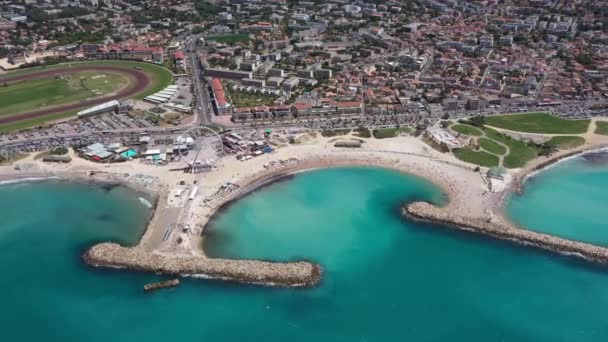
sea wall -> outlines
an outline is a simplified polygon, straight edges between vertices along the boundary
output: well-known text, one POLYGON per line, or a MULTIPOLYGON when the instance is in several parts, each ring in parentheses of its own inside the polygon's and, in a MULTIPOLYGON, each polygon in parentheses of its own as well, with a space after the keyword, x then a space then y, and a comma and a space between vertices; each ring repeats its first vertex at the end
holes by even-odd
POLYGON ((242 283, 280 287, 305 287, 317 285, 320 281, 322 272, 319 265, 304 261, 296 262, 272 262, 253 260, 237 260, 208 258, 201 256, 168 255, 145 251, 142 247, 123 247, 114 243, 103 243, 94 246, 85 253, 83 257, 87 264, 98 267, 122 268, 170 275, 195 276, 232 281, 242 283))
POLYGON ((416 202, 407 206, 403 211, 408 218, 418 221, 437 224, 448 227, 476 233, 503 240, 511 241, 518 244, 529 246, 556 253, 575 257, 600 264, 608 264, 608 248, 593 245, 561 238, 528 230, 518 228, 513 225, 496 222, 479 218, 469 218, 460 216, 428 203, 420 202, 416 202))

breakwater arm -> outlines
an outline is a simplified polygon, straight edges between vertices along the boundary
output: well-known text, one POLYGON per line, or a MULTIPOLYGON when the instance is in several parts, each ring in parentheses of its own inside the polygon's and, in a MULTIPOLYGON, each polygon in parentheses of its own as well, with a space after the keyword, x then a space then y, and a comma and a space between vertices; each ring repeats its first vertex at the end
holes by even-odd
POLYGON ((272 262, 253 260, 238 260, 209 258, 201 256, 168 255, 145 251, 142 247, 123 247, 114 243, 102 243, 92 247, 82 256, 89 265, 100 267, 122 268, 170 275, 197 276, 258 285, 282 287, 302 287, 313 286, 319 283, 321 278, 321 269, 319 265, 308 262, 272 262))
POLYGON ((529 246, 556 253, 575 257, 600 264, 608 264, 608 248, 570 240, 519 228, 509 224, 488 221, 488 219, 463 217, 452 213, 447 210, 440 208, 428 203, 420 202, 416 202, 407 206, 403 211, 408 218, 419 221, 438 224, 452 228, 473 232, 484 235, 503 240, 511 241, 519 244, 529 246))

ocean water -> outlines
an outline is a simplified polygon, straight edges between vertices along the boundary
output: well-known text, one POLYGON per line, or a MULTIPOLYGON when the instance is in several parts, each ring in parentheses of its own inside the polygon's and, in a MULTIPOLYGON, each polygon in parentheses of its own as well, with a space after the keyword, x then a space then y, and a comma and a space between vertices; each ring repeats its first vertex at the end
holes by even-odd
POLYGON ((529 229, 579 241, 608 246, 608 164, 600 153, 590 156, 579 156, 559 163, 528 180, 525 185, 525 191, 522 196, 513 195, 508 204, 507 209, 514 222, 529 229))
POLYGON ((415 224, 400 217, 400 205, 413 200, 444 201, 438 189, 423 180, 387 170, 368 168, 339 168, 302 173, 291 179, 270 185, 238 201, 217 216, 209 228, 208 249, 212 255, 227 257, 250 257, 284 260, 308 259, 321 263, 326 271, 319 287, 307 289, 277 289, 186 279, 180 287, 144 295, 141 287, 158 276, 120 271, 97 270, 83 265, 79 258, 83 250, 96 241, 109 239, 128 244, 138 240, 149 212, 136 195, 123 188, 101 189, 89 186, 45 183, 0 186, 0 204, 4 214, 0 226, 0 304, 0 338, 4 341, 407 341, 608 341, 608 271, 576 261, 435 226, 415 224))

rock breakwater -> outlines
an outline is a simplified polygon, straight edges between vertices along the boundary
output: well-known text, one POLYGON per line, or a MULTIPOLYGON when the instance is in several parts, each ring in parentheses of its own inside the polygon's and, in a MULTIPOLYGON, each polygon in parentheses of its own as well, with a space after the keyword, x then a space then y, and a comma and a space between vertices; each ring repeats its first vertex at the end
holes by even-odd
POLYGON ((608 248, 598 246, 561 238, 519 228, 513 225, 493 221, 488 219, 463 217, 428 203, 420 202, 416 202, 407 206, 403 211, 408 218, 419 221, 438 224, 449 227, 480 234, 503 240, 511 241, 522 245, 529 246, 556 253, 575 257, 599 264, 608 264, 608 248))
POLYGON ((166 255, 153 252, 148 252, 138 247, 123 247, 114 243, 102 243, 92 247, 84 254, 83 259, 90 265, 97 267, 122 268, 170 275, 195 276, 232 281, 242 283, 279 287, 308 287, 317 285, 321 278, 321 269, 319 265, 304 261, 298 262, 272 262, 253 260, 214 259, 200 256, 166 255))

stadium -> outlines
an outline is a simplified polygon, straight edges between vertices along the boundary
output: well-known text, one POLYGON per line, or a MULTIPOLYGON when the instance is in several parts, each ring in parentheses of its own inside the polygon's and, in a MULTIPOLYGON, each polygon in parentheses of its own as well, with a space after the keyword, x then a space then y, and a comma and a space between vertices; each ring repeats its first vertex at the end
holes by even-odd
POLYGON ((79 110, 114 100, 129 99, 141 99, 166 87, 172 82, 172 73, 163 67, 146 63, 123 61, 96 61, 94 62, 84 62, 68 63, 11 72, 0 76, 0 130, 5 131, 28 127, 74 115, 79 110))

